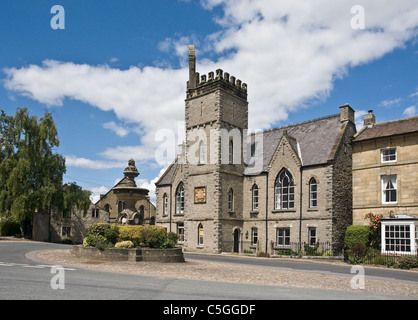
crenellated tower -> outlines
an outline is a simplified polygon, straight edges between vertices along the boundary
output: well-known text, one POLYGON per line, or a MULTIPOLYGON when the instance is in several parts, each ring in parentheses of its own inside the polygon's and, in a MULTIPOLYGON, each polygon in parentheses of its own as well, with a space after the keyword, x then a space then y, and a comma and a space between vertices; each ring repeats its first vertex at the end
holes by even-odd
MULTIPOLYGON (((186 141, 185 192, 188 196, 185 205, 185 224, 189 224, 186 230, 194 230, 200 226, 209 228, 210 232, 205 234, 206 241, 213 242, 215 246, 219 243, 226 243, 224 237, 230 239, 230 234, 237 228, 242 230, 242 201, 233 201, 235 207, 231 207, 231 197, 238 199, 242 197, 242 189, 244 166, 243 147, 248 127, 248 115, 247 84, 220 69, 201 76, 196 70, 196 56, 195 49, 192 44, 189 48, 189 80, 187 84, 187 95, 185 103, 186 141)), ((219 252, 227 249, 218 247, 219 252)))

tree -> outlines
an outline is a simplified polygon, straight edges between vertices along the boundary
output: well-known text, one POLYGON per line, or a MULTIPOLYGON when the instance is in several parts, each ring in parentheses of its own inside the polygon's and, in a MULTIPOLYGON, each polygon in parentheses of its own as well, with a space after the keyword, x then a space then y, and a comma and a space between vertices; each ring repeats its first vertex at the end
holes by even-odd
MULTIPOLYGON (((53 152, 59 145, 57 130, 50 112, 45 112, 44 116, 38 120, 37 116, 30 116, 26 108, 18 108, 14 116, 7 116, 2 109, 0 113, 0 212, 7 217, 11 217, 20 223, 22 234, 26 235, 25 228, 35 212, 51 212, 51 208, 63 208, 66 200, 71 198, 70 191, 76 191, 80 195, 79 190, 73 186, 66 193, 62 185, 63 175, 66 171, 65 158, 53 152)), ((84 203, 86 194, 83 193, 83 200, 79 203, 84 203)), ((70 203, 79 204, 77 202, 70 203)))

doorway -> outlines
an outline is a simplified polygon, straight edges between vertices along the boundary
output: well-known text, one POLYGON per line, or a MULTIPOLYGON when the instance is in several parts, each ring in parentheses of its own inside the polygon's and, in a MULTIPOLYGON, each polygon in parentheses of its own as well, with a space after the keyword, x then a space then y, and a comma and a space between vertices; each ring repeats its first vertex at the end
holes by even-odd
POLYGON ((235 253, 239 253, 239 249, 240 233, 240 228, 239 230, 238 228, 234 230, 234 239, 233 252, 235 253))

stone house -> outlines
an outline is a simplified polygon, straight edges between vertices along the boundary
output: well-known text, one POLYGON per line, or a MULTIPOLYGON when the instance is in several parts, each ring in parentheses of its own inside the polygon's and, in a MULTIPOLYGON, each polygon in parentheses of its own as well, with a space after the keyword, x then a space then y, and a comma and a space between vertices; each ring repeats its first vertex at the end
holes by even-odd
POLYGON ((352 154, 351 141, 356 131, 354 123, 354 110, 348 105, 341 106, 338 114, 298 124, 248 135, 248 112, 247 85, 219 69, 201 77, 196 72, 196 61, 194 47, 189 46, 190 70, 185 107, 186 141, 179 149, 179 154, 156 184, 156 223, 178 234, 185 251, 218 252, 241 252, 245 250, 269 252, 282 249, 290 249, 292 244, 305 242, 312 245, 322 242, 330 242, 333 251, 338 252, 342 249, 346 227, 352 223, 352 154))
POLYGON ((365 224, 369 223, 364 218, 367 213, 381 214, 385 216, 382 232, 382 252, 398 252, 413 251, 417 249, 418 235, 417 223, 418 217, 418 116, 391 121, 377 123, 372 110, 364 118, 364 126, 356 135, 353 141, 353 224, 365 224))

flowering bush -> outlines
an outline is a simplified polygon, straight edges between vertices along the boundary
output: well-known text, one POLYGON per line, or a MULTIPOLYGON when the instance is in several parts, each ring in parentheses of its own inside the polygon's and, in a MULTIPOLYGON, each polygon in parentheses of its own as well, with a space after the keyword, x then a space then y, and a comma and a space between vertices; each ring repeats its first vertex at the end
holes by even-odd
POLYGON ((369 213, 365 215, 365 219, 369 219, 369 232, 370 246, 371 248, 380 249, 381 241, 381 230, 380 226, 381 222, 381 218, 383 217, 383 214, 377 214, 369 213))

